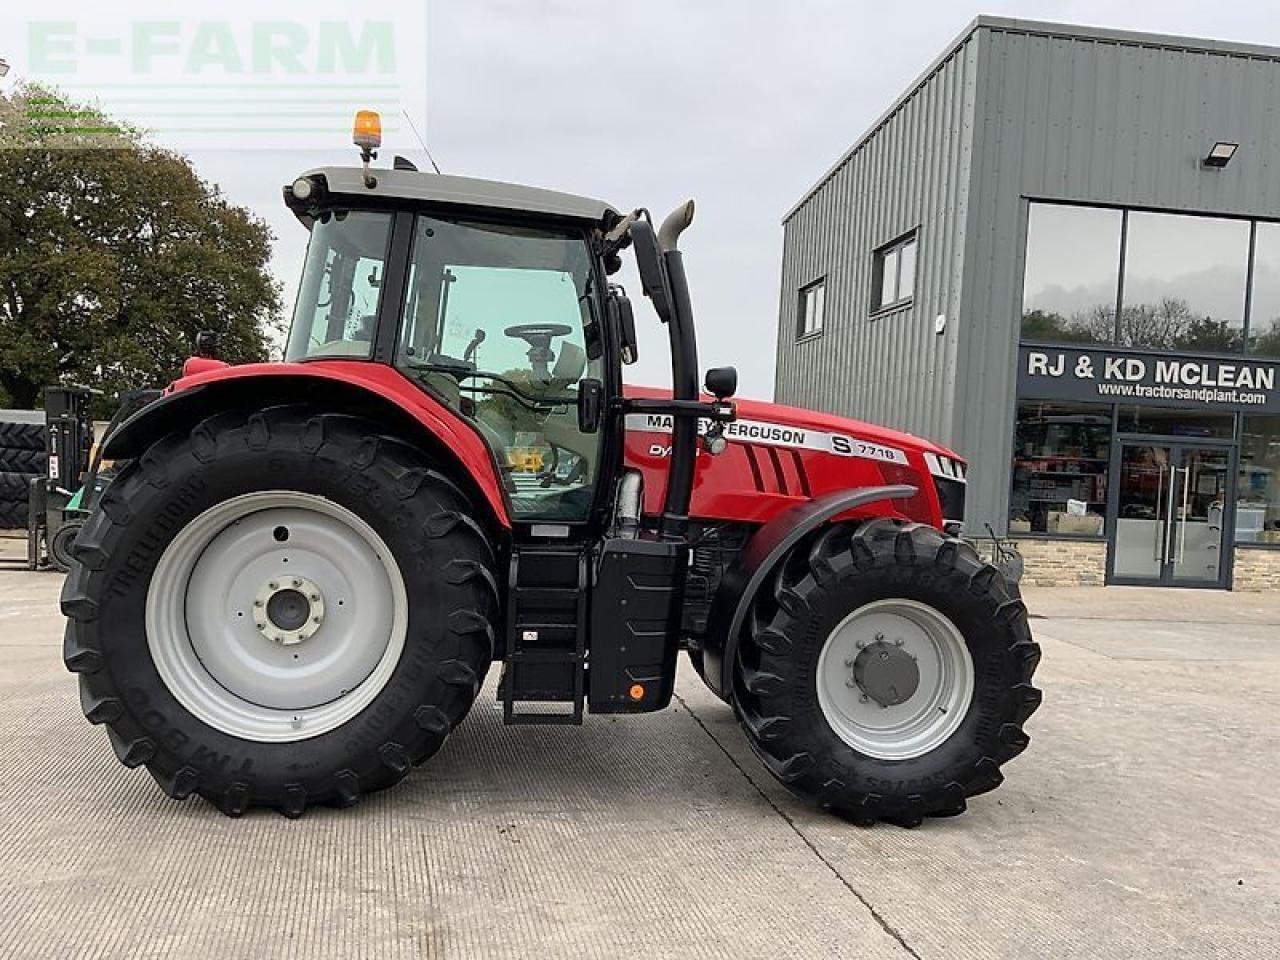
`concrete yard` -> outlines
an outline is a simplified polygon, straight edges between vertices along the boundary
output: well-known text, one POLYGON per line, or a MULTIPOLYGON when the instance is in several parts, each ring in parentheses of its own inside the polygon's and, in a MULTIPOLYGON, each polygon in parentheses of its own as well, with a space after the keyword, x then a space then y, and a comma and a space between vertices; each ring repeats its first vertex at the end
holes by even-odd
POLYGON ((60 660, 59 576, 0 568, 0 727, 4 735, 0 815, 0 956, 17 958, 698 957, 754 958, 1275 957, 1280 941, 1280 596, 1115 588, 1028 591, 1044 658, 1038 677, 1046 702, 1029 723, 1032 747, 1008 766, 1005 787, 972 802, 968 814, 909 831, 890 826, 859 829, 809 809, 780 790, 752 757, 729 712, 686 670, 671 709, 632 721, 589 718, 583 729, 504 728, 490 689, 441 754, 399 786, 346 811, 316 810, 296 822, 262 811, 231 821, 197 798, 180 804, 164 797, 144 771, 119 766, 102 731, 82 721, 74 681, 60 660))

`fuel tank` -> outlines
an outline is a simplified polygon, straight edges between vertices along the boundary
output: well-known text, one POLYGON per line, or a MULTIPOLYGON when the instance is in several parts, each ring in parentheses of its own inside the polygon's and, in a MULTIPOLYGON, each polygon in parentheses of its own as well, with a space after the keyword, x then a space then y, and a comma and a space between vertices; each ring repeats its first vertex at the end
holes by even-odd
MULTIPOLYGON (((917 487, 917 494, 909 499, 879 502, 856 511, 851 516, 898 516, 956 532, 963 519, 966 464, 961 457, 946 448, 910 434, 846 418, 767 402, 735 398, 738 419, 724 428, 728 443, 723 453, 713 456, 700 443, 690 513, 694 519, 764 523, 794 503, 840 490, 907 483, 917 487)), ((671 441, 672 417, 631 412, 626 418, 626 462, 644 475, 644 513, 661 513, 671 441)), ((650 399, 669 398, 669 390, 627 385, 626 397, 650 399)), ((710 425, 704 421, 700 426, 700 434, 710 425)))

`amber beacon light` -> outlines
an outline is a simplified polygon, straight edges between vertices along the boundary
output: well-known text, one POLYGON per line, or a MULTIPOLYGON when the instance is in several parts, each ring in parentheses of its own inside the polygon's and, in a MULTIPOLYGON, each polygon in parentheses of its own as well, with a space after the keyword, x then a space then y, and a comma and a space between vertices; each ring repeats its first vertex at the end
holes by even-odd
POLYGON ((353 143, 360 149, 364 170, 364 180, 366 187, 372 189, 378 183, 369 170, 370 161, 376 158, 376 152, 382 145, 382 127, 380 113, 370 110, 359 110, 356 115, 353 127, 353 143))

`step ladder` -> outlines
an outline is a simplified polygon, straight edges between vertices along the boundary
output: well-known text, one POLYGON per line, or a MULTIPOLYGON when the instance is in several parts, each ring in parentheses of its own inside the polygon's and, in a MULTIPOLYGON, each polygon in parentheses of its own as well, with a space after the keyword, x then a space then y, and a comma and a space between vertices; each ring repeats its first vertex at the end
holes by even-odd
POLYGON ((590 584, 587 552, 576 544, 530 544, 513 548, 510 570, 506 622, 506 654, 499 689, 504 722, 509 725, 578 725, 582 723, 586 688, 588 595, 590 584), (516 709, 518 703, 568 703, 569 709, 560 711, 516 709))

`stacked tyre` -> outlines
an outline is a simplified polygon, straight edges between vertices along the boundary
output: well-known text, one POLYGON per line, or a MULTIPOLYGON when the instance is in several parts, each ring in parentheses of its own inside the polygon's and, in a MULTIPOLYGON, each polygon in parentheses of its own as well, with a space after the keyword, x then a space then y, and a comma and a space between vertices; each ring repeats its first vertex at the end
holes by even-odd
POLYGON ((44 475, 46 467, 45 428, 39 424, 0 422, 0 529, 26 528, 28 517, 28 501, 31 480, 44 475))

